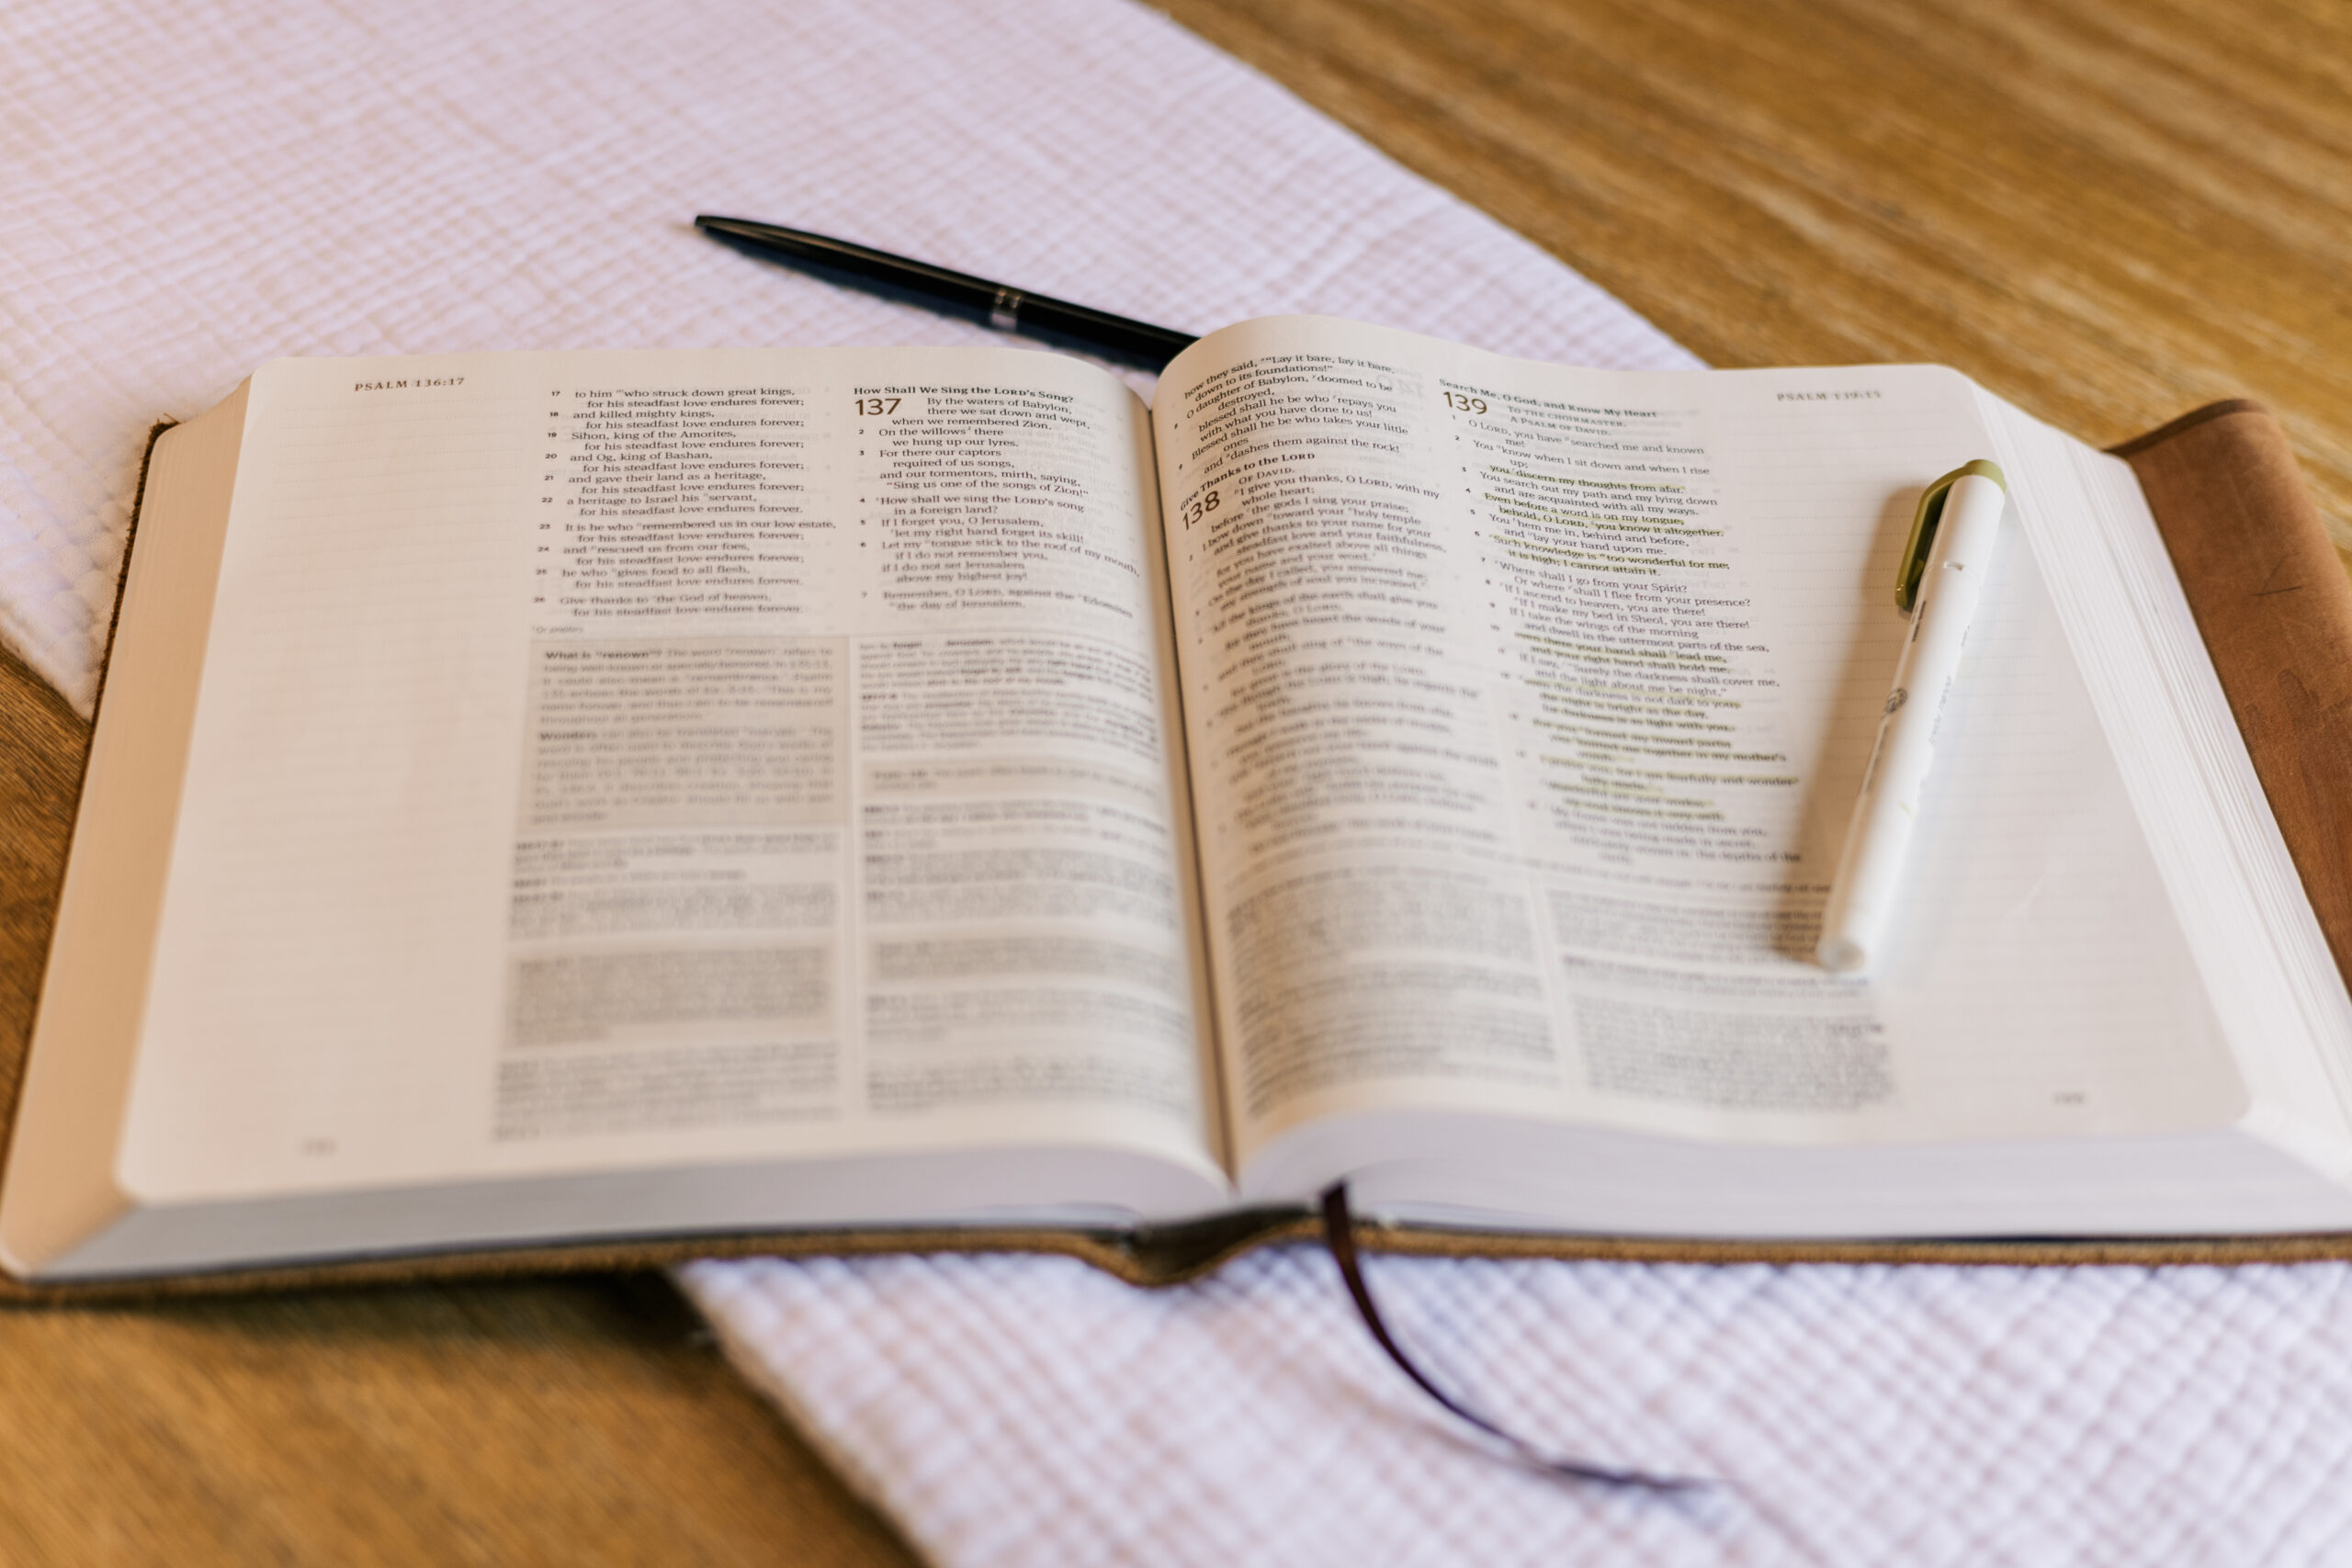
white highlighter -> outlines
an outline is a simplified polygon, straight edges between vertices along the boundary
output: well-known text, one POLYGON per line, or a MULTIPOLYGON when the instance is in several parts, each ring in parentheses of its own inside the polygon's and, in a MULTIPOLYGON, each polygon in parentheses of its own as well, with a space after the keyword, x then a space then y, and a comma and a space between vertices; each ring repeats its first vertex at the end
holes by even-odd
POLYGON ((1843 973, 1862 971, 1876 958, 1907 852, 1941 717, 1992 557, 2007 497, 2005 476, 1993 462, 1977 459, 1938 479, 1921 495, 1897 588, 1897 604, 1911 613, 1911 624, 1832 883, 1815 956, 1824 968, 1843 973))

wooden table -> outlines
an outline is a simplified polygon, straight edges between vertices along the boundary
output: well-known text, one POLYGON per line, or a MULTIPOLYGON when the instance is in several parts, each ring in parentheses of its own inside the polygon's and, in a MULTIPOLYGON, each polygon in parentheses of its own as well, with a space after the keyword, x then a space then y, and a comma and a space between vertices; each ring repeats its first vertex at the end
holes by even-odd
POLYGON ((2342 547, 2352 545, 2352 11, 2333 0, 1322 0, 1268 6, 1245 0, 1161 0, 1170 15, 1288 85, 1395 157, 1530 236, 1717 366, 1928 360, 1953 365, 2034 413, 2100 445, 2122 439, 2214 398, 2251 395, 2281 417, 2342 547))
MULTIPOLYGON (((1952 363, 2028 408, 2096 441, 2118 440, 2212 397, 2253 394, 2281 415, 2343 545, 2352 534, 2352 12, 2329 0, 1988 0, 1970 6, 1853 0, 1162 0, 1169 14, 1278 79, 1396 157, 1543 243, 1717 365, 1922 359, 1952 363)), ((722 1363, 659 1277, 625 1277, 0 1314, 0 1562, 908 1563, 908 1551, 722 1363)), ((0 758, 28 806, 0 826, 0 935, 22 945, 45 907, 79 754, 80 725, 12 661, 0 660, 0 758)), ((0 966, 0 1027, 22 1028, 30 975, 23 959, 0 966)))

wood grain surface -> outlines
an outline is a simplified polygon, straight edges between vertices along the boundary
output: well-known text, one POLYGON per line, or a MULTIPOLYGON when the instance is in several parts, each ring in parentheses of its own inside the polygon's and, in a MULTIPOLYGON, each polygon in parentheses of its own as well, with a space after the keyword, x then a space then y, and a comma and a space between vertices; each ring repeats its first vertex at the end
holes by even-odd
MULTIPOLYGON (((2209 399, 2244 393, 2269 403, 2289 429, 2340 545, 2352 538, 2352 8, 2326 0, 2186 5, 2175 0, 1162 0, 1162 9, 1598 280, 1714 364, 1944 361, 2089 440, 2114 442, 2209 399)), ((909 1551, 724 1365, 658 1276, 373 1291, 136 1308, 0 1311, 0 1563, 910 1563, 909 1551)), ((21 1029, 84 737, 77 720, 13 660, 1 660, 0 1027, 21 1029)))
POLYGON ((1601 284, 1707 360, 1721 366, 1928 360, 1953 365, 2038 415, 2100 446, 2130 437, 2199 403, 2241 394, 2264 401, 2284 423, 2340 547, 2352 540, 2352 8, 2335 0, 1159 0, 1159 9, 1286 85, 1401 162, 1494 215, 1601 284))

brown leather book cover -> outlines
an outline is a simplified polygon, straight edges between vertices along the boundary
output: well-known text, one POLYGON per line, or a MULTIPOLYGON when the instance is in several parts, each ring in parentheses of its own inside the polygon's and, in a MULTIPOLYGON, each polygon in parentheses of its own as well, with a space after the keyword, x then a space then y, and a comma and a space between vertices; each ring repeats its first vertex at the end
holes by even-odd
MULTIPOLYGON (((2352 587, 2276 420, 2257 404, 2239 399, 2204 407, 2113 450, 2136 470, 2275 815, 2341 971, 2352 971, 2352 587)), ((1321 1221, 1308 1213, 1245 1212, 1204 1222, 1140 1232, 944 1227, 737 1234, 439 1253, 91 1284, 34 1285, 0 1277, 0 1300, 61 1302, 642 1268, 699 1257, 1004 1250, 1073 1256, 1137 1285, 1170 1284, 1199 1276, 1253 1247, 1318 1239, 1321 1221)), ((89 728, 22 663, 0 650, 0 1104, 12 1117, 89 742, 89 728)), ((1383 1251, 1427 1255, 1724 1262, 1920 1262, 2027 1265, 2282 1262, 2352 1257, 2352 1233, 2252 1236, 1818 1242, 1730 1241, 1459 1231, 1366 1225, 1362 1245, 1383 1251)))

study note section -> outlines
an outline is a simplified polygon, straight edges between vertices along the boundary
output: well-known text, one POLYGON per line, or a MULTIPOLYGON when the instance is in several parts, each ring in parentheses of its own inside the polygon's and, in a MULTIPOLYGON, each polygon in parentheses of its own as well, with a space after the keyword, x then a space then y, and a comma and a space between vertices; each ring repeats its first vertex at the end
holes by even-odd
POLYGON ((1040 355, 989 361, 869 356, 865 366, 796 355, 763 378, 686 384, 618 374, 549 389, 548 491, 555 516, 535 558, 530 741, 515 871, 512 1036, 499 1072, 499 1136, 514 1140, 672 1122, 834 1118, 848 1105, 884 1123, 982 1106, 1089 1100, 1197 1122, 1202 1111, 1174 804, 1159 684, 1160 612, 1133 404, 1122 389, 1040 355))

